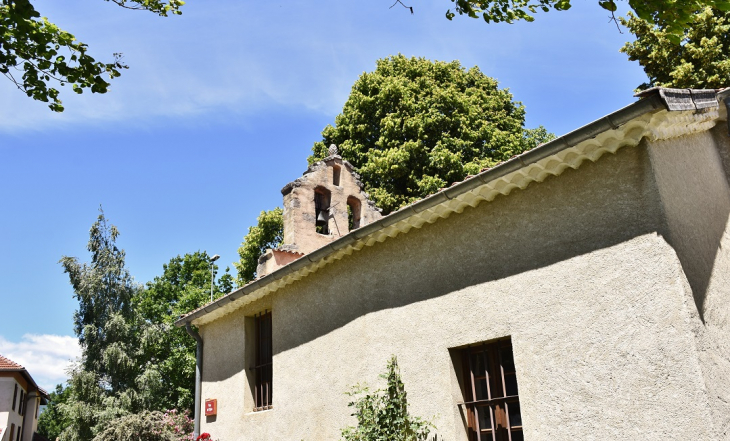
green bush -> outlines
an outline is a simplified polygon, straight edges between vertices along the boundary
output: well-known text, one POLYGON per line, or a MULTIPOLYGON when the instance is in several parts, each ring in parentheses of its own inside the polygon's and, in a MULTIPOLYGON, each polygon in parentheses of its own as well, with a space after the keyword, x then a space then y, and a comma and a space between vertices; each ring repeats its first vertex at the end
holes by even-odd
POLYGON ((173 410, 163 412, 157 411, 147 411, 118 418, 112 421, 105 430, 96 435, 93 441, 186 441, 193 440, 193 420, 185 413, 181 413, 173 410))
MULTIPOLYGON (((358 397, 348 405, 355 408, 354 415, 357 419, 358 425, 354 427, 348 427, 342 430, 342 435, 345 441, 427 441, 430 430, 436 427, 429 421, 410 415, 408 411, 407 395, 400 374, 396 357, 392 356, 387 365, 387 372, 380 377, 387 380, 387 388, 370 393, 367 387, 356 385, 348 395, 358 397)), ((432 439, 436 441, 436 436, 432 439)))

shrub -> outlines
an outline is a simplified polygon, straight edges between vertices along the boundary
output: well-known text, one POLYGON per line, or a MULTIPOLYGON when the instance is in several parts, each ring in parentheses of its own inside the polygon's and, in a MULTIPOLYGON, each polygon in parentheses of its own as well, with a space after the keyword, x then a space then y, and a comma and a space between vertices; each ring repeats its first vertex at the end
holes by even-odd
POLYGON ((164 412, 156 411, 146 411, 136 414, 127 415, 113 420, 106 429, 99 433, 92 441, 193 441, 193 421, 186 412, 179 412, 175 410, 169 410, 164 412))
POLYGON ((358 425, 354 427, 348 427, 342 430, 342 435, 345 441, 426 441, 431 429, 435 429, 434 425, 429 421, 413 416, 408 413, 407 395, 400 374, 396 357, 392 356, 387 365, 387 372, 380 377, 387 380, 387 386, 385 390, 380 389, 372 393, 368 393, 368 388, 357 385, 347 395, 359 397, 348 404, 356 409, 354 415, 357 419, 358 425))

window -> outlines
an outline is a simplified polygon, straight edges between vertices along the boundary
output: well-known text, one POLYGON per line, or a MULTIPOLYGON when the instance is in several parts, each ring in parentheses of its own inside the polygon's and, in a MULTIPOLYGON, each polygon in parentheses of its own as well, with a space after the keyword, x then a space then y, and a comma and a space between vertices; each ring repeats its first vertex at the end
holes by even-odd
POLYGON ((465 388, 464 395, 469 437, 469 441, 524 441, 516 375, 511 340, 508 338, 467 348, 462 351, 462 362, 465 388))
POLYGON ((18 426, 17 436, 16 441, 21 441, 22 437, 22 426, 18 426))
MULTIPOLYGON (((16 383, 15 385, 13 397, 12 406, 12 410, 15 411, 16 409, 16 405, 18 390, 18 384, 16 383)), ((11 437, 12 439, 12 436, 11 437)))
POLYGON ((19 415, 21 415, 21 417, 24 413, 24 392, 21 388, 20 393, 20 400, 18 410, 19 415))
POLYGON ((339 186, 340 184, 340 177, 341 169, 338 165, 334 165, 332 170, 333 172, 333 185, 335 186, 339 186))
POLYGON ((11 424, 10 429, 10 435, 9 440, 11 440, 12 441, 13 439, 15 429, 15 425, 13 424, 11 424))
POLYGON ((255 406, 254 410, 259 411, 273 408, 272 395, 272 330, 271 311, 267 311, 259 314, 255 318, 255 366, 253 367, 255 380, 254 394, 255 406))

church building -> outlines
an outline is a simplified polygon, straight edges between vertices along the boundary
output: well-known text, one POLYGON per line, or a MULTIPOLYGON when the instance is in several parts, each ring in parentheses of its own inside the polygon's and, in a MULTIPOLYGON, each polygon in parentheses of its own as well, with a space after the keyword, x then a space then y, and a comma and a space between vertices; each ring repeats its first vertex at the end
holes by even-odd
POLYGON ((339 440, 343 428, 356 424, 347 392, 358 383, 378 388, 388 359, 397 356, 411 413, 432 421, 440 441, 640 440, 730 440, 730 140, 727 114, 730 90, 653 89, 643 93, 637 102, 383 217, 368 198, 353 167, 331 146, 330 155, 284 187, 284 241, 280 248, 267 251, 260 259, 256 280, 178 319, 198 341, 197 429, 220 441, 339 440))

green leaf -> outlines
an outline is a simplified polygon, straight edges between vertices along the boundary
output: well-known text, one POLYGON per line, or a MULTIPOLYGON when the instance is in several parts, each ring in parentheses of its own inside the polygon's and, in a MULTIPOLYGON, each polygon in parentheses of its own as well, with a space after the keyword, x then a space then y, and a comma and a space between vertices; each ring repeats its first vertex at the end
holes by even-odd
POLYGON ((617 6, 613 0, 608 0, 606 1, 600 1, 598 2, 601 7, 609 11, 614 12, 617 10, 617 6))

